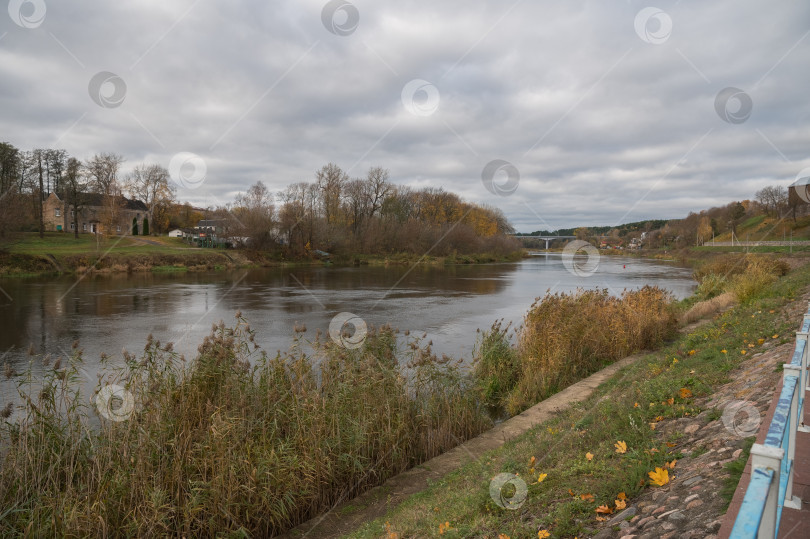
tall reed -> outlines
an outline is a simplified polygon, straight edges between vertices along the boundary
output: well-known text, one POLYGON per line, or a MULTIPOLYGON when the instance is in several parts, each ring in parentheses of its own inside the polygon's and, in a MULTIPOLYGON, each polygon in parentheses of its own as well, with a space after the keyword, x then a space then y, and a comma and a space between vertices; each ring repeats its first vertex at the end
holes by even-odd
POLYGON ((408 345, 409 368, 403 369, 397 359, 397 334, 389 327, 371 328, 362 347, 352 351, 318 337, 308 343, 300 333, 290 352, 269 357, 259 349, 247 321, 238 314, 234 328, 216 324, 200 346, 197 360, 186 363, 170 347, 150 338, 139 358, 127 354, 124 368, 101 379, 97 391, 112 383, 119 383, 132 395, 135 408, 123 421, 108 421, 81 391, 81 352, 77 348, 67 365, 54 365, 40 383, 42 390, 30 395, 25 382, 19 385, 24 404, 0 424, 0 535, 33 533, 44 536, 163 536, 208 537, 228 532, 256 536, 271 536, 287 530, 399 472, 447 450, 491 426, 465 374, 456 363, 437 357, 417 340, 408 345))
MULTIPOLYGON (((624 291, 620 297, 611 296, 607 290, 580 290, 576 292, 548 294, 535 302, 527 314, 518 335, 517 351, 520 358, 519 370, 514 377, 518 380, 503 399, 509 414, 515 414, 601 368, 609 363, 636 351, 656 345, 676 330, 676 321, 670 293, 656 287, 646 286, 638 290, 624 291)), ((505 365, 514 364, 510 359, 505 365)))

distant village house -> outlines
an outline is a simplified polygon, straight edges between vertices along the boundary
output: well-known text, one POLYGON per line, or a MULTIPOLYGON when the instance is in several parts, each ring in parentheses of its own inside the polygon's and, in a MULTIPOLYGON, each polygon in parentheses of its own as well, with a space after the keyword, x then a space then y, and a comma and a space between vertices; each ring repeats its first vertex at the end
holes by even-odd
POLYGON ((74 232, 74 222, 80 233, 101 233, 112 235, 143 234, 151 216, 147 206, 139 200, 132 200, 122 196, 108 200, 104 195, 95 193, 81 193, 78 214, 74 220, 73 206, 54 193, 50 193, 43 205, 43 217, 46 230, 74 232), (105 230, 106 226, 111 230, 105 230))

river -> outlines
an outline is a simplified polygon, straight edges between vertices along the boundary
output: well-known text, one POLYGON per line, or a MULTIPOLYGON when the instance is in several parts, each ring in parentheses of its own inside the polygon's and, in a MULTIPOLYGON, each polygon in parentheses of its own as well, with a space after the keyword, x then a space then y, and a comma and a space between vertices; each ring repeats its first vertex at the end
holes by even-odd
MULTIPOLYGON (((579 277, 565 268, 560 254, 539 254, 515 263, 437 267, 339 267, 254 269, 206 273, 136 273, 128 275, 89 275, 81 279, 71 276, 0 281, 0 363, 8 362, 19 372, 28 368, 30 347, 37 354, 67 357, 75 340, 84 349, 85 371, 96 372, 102 352, 120 361, 122 348, 136 353, 143 349, 148 333, 164 343, 173 341, 175 349, 192 359, 199 343, 217 321, 233 322, 235 312, 240 310, 257 332, 256 341, 270 353, 289 348, 296 324, 305 324, 309 338, 319 329, 326 333, 331 319, 340 312, 350 312, 373 325, 387 324, 419 335, 426 333, 436 353, 469 358, 476 340, 476 328, 486 329, 498 318, 518 324, 534 300, 548 291, 569 291, 579 288, 605 288, 616 295, 626 288, 656 285, 671 291, 678 299, 690 295, 695 286, 690 269, 657 261, 625 257, 602 256, 595 274, 579 277)), ((0 384, 3 395, 13 389, 5 379, 0 384)), ((32 367, 35 373, 43 367, 38 360, 32 367)))

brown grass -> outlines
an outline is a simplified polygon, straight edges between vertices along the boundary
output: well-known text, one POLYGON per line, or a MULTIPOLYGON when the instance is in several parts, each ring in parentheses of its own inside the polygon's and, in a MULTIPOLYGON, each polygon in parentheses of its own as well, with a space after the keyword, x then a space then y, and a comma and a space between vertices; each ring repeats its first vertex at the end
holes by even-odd
POLYGON ((506 398, 506 408, 510 413, 515 414, 580 379, 598 370, 609 363, 639 350, 656 345, 675 331, 676 324, 671 295, 662 289, 647 286, 637 291, 625 291, 620 297, 610 296, 606 290, 592 290, 548 295, 536 302, 526 316, 519 337, 517 349, 520 356, 520 370, 517 383, 506 398))
POLYGON ((682 314, 680 318, 680 323, 684 325, 690 324, 698 320, 706 318, 726 309, 737 302, 736 297, 732 292, 726 292, 707 300, 701 301, 692 306, 689 310, 682 314))

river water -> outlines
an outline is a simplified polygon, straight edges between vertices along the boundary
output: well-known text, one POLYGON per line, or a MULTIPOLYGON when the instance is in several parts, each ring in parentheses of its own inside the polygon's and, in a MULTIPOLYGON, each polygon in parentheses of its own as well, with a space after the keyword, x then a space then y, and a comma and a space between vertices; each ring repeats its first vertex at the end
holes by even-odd
MULTIPOLYGON (((104 275, 0 281, 0 355, 19 372, 28 368, 30 347, 37 354, 68 356, 73 342, 78 340, 84 352, 85 370, 95 373, 102 352, 120 361, 122 348, 134 353, 141 351, 150 333, 163 343, 174 342, 174 349, 193 359, 199 343, 217 321, 233 323, 235 312, 241 311, 257 332, 256 341, 269 353, 289 348, 296 324, 305 324, 310 338, 319 329, 326 333, 331 319, 340 312, 350 312, 373 325, 387 324, 419 335, 426 333, 438 354, 470 358, 478 327, 484 329, 500 318, 519 324, 534 299, 550 291, 569 291, 579 288, 607 288, 612 294, 650 284, 670 290, 678 299, 690 295, 695 286, 690 269, 652 260, 602 256, 595 274, 580 277, 564 268, 560 254, 539 254, 515 263, 440 267, 338 267, 257 269, 207 273, 137 273, 129 275, 104 275)), ((12 389, 6 380, 0 382, 2 394, 12 389)), ((41 368, 35 361, 34 372, 41 368)))

